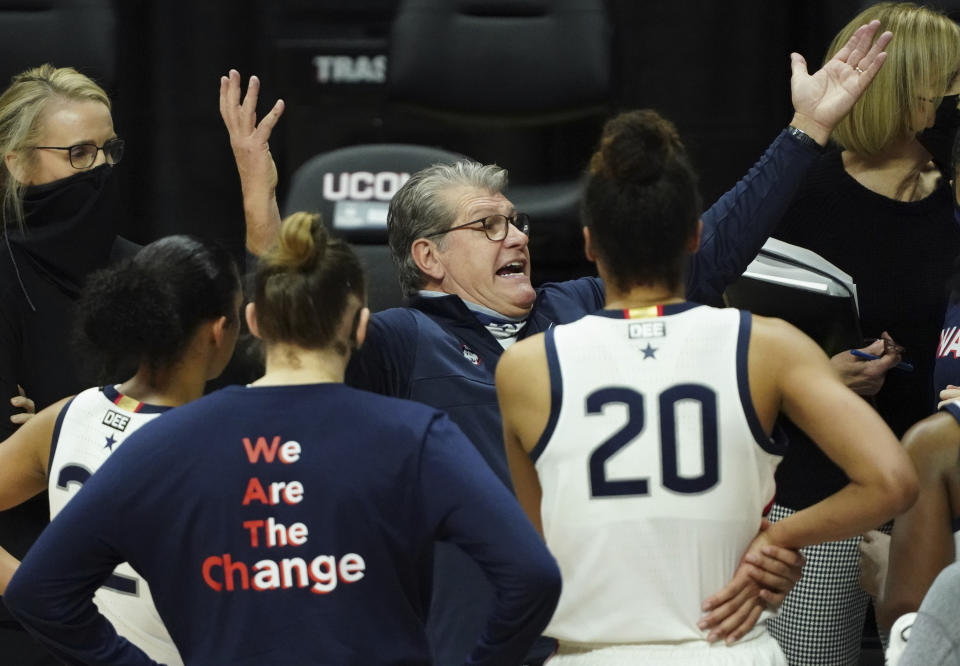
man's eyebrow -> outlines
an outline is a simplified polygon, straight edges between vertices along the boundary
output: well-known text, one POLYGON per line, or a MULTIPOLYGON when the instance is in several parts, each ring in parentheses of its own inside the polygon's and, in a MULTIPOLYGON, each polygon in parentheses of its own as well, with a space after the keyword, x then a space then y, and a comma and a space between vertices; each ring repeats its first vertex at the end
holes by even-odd
MULTIPOLYGON (((472 207, 468 208, 468 216, 471 220, 475 220, 494 215, 504 214, 498 210, 494 210, 495 206, 483 204, 478 204, 475 209, 472 207)), ((515 207, 511 205, 507 214, 508 217, 516 215, 516 211, 515 207)))

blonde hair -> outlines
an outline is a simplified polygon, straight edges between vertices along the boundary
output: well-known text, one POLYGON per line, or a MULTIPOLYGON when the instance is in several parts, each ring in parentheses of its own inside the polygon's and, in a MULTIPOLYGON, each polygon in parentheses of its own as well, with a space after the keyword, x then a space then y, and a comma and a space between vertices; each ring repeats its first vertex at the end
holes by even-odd
MULTIPOLYGON (((50 64, 44 64, 14 76, 10 85, 0 96, 0 155, 5 156, 10 153, 15 153, 28 165, 34 158, 30 150, 40 138, 45 110, 51 101, 60 100, 101 102, 110 110, 111 104, 109 98, 103 89, 90 78, 71 67, 57 68, 50 64)), ((15 222, 21 226, 23 222, 23 185, 16 180, 8 169, 1 169, 0 173, 2 193, 2 215, 5 223, 15 222)))
POLYGON ((341 239, 329 237, 319 215, 300 212, 288 216, 282 223, 277 244, 260 260, 255 281, 255 300, 259 333, 266 344, 287 343, 306 349, 332 348, 342 355, 348 354, 350 342, 337 338, 340 325, 352 299, 363 305, 366 300, 365 276, 360 262, 348 244, 341 239))
POLYGON ((932 104, 935 110, 960 66, 960 26, 938 11, 918 4, 883 2, 865 9, 837 34, 827 52, 825 62, 832 58, 860 26, 873 20, 880 21, 880 31, 892 31, 893 37, 886 49, 888 58, 870 86, 848 114, 835 127, 831 137, 845 149, 864 156, 876 156, 892 144, 920 130, 916 125, 923 104, 932 104))

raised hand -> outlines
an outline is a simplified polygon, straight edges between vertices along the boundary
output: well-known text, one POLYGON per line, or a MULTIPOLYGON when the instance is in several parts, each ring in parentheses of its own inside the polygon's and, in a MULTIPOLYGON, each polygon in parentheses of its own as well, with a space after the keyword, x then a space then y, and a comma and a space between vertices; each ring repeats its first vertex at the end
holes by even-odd
POLYGON ((256 109, 260 84, 259 80, 255 75, 250 77, 246 93, 241 101, 241 76, 236 70, 230 70, 227 76, 221 77, 219 102, 221 115, 229 134, 231 145, 241 181, 246 221, 246 242, 248 250, 255 255, 261 254, 271 246, 279 229, 280 219, 275 193, 278 180, 277 171, 269 146, 269 138, 284 109, 284 100, 278 100, 267 114, 257 124, 256 109))
POLYGON ((826 143, 829 134, 838 122, 845 116, 867 88, 886 59, 885 49, 893 35, 888 30, 873 40, 881 24, 875 20, 858 29, 849 40, 822 68, 811 75, 807 71, 806 60, 799 54, 791 53, 791 91, 795 115, 791 124, 802 130, 822 145, 826 143))

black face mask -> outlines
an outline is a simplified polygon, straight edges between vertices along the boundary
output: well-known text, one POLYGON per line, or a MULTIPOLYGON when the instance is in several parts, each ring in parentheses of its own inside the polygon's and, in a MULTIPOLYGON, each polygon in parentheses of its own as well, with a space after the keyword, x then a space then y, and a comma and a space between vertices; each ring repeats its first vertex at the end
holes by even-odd
POLYGON ((66 291, 74 295, 78 294, 84 280, 89 273, 108 264, 112 245, 119 227, 118 198, 111 165, 104 165, 48 184, 27 187, 24 192, 24 207, 25 221, 23 231, 11 225, 7 230, 10 243, 22 250, 37 268, 66 291))
POLYGON ((943 97, 942 101, 938 107, 933 127, 927 128, 918 135, 918 140, 931 155, 935 164, 946 177, 952 177, 952 156, 953 146, 957 131, 960 126, 960 111, 957 106, 960 95, 956 94, 943 97))

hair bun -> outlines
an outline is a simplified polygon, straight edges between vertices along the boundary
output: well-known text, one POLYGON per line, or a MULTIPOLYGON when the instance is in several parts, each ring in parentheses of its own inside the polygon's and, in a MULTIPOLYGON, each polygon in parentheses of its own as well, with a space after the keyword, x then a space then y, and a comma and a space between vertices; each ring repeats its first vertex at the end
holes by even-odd
POLYGON ((592 160, 590 169, 592 173, 601 172, 618 182, 643 183, 658 178, 675 153, 684 151, 675 126, 653 110, 646 109, 621 114, 608 122, 604 128, 599 149, 592 160))
POLYGON ((348 355, 354 343, 354 338, 344 336, 342 317, 352 308, 358 318, 366 298, 366 285, 361 264, 349 245, 342 238, 330 237, 319 214, 299 212, 290 215, 282 221, 278 243, 259 261, 254 286, 257 322, 260 337, 267 346, 282 343, 306 349, 332 349, 342 355, 348 355))
POLYGON ((293 269, 309 270, 316 266, 317 262, 322 261, 327 249, 327 232, 319 214, 302 212, 297 212, 288 216, 281 228, 279 240, 274 254, 271 255, 272 264, 293 269))

